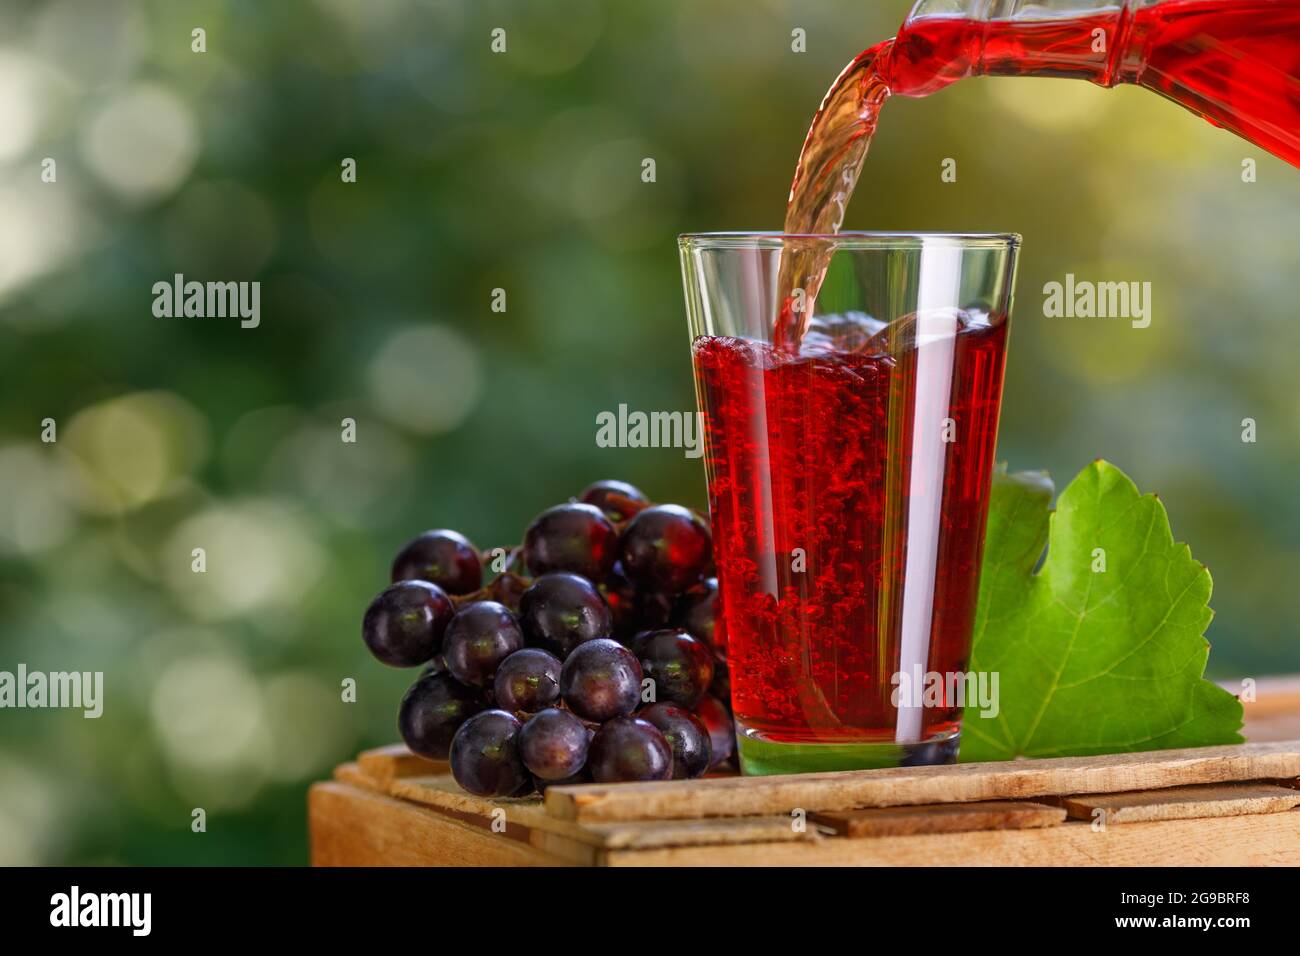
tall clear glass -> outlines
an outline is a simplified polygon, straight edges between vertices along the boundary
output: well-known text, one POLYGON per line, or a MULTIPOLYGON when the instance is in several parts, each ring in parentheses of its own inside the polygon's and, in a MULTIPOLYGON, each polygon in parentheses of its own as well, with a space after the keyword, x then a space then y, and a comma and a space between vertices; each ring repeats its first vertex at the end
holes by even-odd
POLYGON ((827 236, 714 233, 679 238, 698 403, 706 421, 706 461, 725 638, 742 767, 746 773, 771 773, 951 762, 955 758, 970 647, 999 414, 1019 236, 843 233, 827 236), (798 342, 773 333, 790 292, 779 288, 781 257, 811 252, 830 264, 798 342))

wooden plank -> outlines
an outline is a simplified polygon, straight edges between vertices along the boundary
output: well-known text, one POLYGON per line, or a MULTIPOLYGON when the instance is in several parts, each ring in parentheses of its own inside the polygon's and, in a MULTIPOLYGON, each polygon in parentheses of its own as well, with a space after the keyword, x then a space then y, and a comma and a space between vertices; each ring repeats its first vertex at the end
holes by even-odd
POLYGON ((485 817, 489 817, 498 809, 505 810, 508 815, 514 813, 538 813, 541 808, 541 797, 535 794, 520 798, 494 798, 480 797, 463 790, 449 774, 411 777, 392 781, 386 791, 390 795, 412 800, 428 805, 485 817))
POLYGON ((1100 818, 1108 825, 1160 820, 1235 816, 1246 814, 1282 812, 1300 805, 1300 791, 1262 783, 1196 785, 1114 794, 1070 796, 1061 799, 1062 806, 1072 818, 1089 821, 1100 818))
POLYGON ((980 801, 963 804, 942 804, 911 807, 888 807, 811 814, 810 819, 834 830, 837 834, 854 838, 961 832, 975 830, 998 830, 1032 828, 1058 825, 1066 819, 1067 814, 1064 808, 1026 801, 980 801))
POLYGON ((404 801, 339 782, 316 783, 309 789, 308 806, 312 866, 525 866, 556 865, 566 861, 544 853, 525 842, 465 824, 447 816, 404 801))
POLYGON ((450 773, 447 761, 434 761, 414 754, 403 744, 394 744, 365 751, 359 755, 356 762, 360 771, 377 780, 386 781, 406 777, 450 773))
POLYGON ((490 827, 494 819, 504 820, 506 825, 529 829, 540 829, 558 833, 569 838, 597 844, 597 837, 572 822, 550 817, 543 810, 541 797, 536 795, 520 798, 483 798, 468 793, 461 789, 450 775, 436 775, 396 779, 388 783, 383 791, 389 795, 457 816, 483 827, 490 827))
POLYGON ((762 777, 747 777, 549 788, 545 801, 546 812, 558 819, 592 821, 647 819, 689 819, 714 816, 786 815, 796 808, 817 812, 873 807, 1026 798, 1077 793, 1096 794, 1170 786, 1300 776, 1300 740, 1115 755, 762 777))
POLYGON ((571 865, 591 867, 603 865, 603 851, 597 846, 588 842, 571 839, 561 834, 538 829, 530 832, 530 842, 537 850, 571 865))
POLYGON ((714 818, 709 820, 635 821, 600 824, 577 823, 552 817, 544 812, 540 797, 535 796, 511 800, 486 799, 467 794, 448 775, 394 780, 385 790, 389 795, 431 807, 482 827, 490 827, 495 811, 501 811, 500 819, 509 827, 550 834, 556 839, 529 838, 534 844, 573 859, 594 859, 594 849, 674 846, 679 845, 724 845, 745 842, 771 842, 814 838, 815 834, 794 830, 789 817, 714 818), (588 849, 571 846, 572 842, 581 844, 588 849))
POLYGON ((724 865, 730 848, 758 843, 765 844, 819 841, 828 837, 821 827, 810 823, 805 830, 795 830, 788 819, 751 817, 690 821, 635 821, 610 824, 585 825, 601 838, 600 844, 573 840, 560 833, 543 830, 532 831, 531 843, 543 851, 577 865, 602 866, 611 851, 623 852, 676 847, 707 847, 715 865, 724 865))
POLYGON ((754 844, 724 848, 679 848, 607 852, 601 862, 611 866, 1080 866, 1300 866, 1300 809, 1286 812, 1221 818, 1210 824, 1203 820, 1172 820, 1115 826, 1098 831, 1088 824, 1072 821, 1053 827, 855 839, 831 838, 811 842, 754 844))
POLYGON ((692 845, 721 846, 762 842, 798 842, 820 839, 821 835, 814 825, 796 829, 790 817, 738 817, 675 821, 635 821, 584 825, 584 829, 599 836, 604 849, 642 849, 692 845))
POLYGON ((382 785, 366 774, 362 773, 356 761, 337 765, 333 774, 333 779, 339 782, 361 787, 367 789, 383 791, 382 785))

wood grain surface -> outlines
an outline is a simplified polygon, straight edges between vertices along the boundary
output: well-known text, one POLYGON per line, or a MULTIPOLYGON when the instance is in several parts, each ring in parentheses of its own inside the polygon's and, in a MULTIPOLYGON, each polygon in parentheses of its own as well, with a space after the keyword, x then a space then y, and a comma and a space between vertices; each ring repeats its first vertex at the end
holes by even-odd
POLYGON ((816 813, 810 819, 842 835, 855 838, 989 830, 1021 829, 1054 826, 1065 821, 1067 813, 1065 808, 1028 801, 978 801, 964 804, 944 804, 909 807, 890 807, 816 813))
POLYGON ((1131 754, 759 777, 745 777, 551 788, 544 799, 547 812, 558 819, 593 821, 648 819, 687 819, 717 816, 786 815, 796 808, 816 812, 875 807, 1025 798, 1081 793, 1094 794, 1172 786, 1300 776, 1300 740, 1131 754))
POLYGON ((1258 813, 1271 813, 1289 810, 1300 805, 1300 790, 1263 783, 1199 785, 1114 794, 1084 795, 1061 798, 1061 805, 1072 818, 1092 821, 1102 814, 1107 825, 1158 820, 1219 817, 1258 813))

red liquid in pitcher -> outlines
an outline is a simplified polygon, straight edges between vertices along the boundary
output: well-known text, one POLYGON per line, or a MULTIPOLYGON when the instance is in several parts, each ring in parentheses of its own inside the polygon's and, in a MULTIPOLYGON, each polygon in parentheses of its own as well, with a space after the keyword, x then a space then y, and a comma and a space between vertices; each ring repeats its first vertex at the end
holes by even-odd
MULTIPOLYGON (((816 347, 810 335, 798 355, 747 339, 701 336, 693 347, 699 397, 706 414, 706 450, 716 557, 723 586, 723 618, 728 640, 733 705, 738 723, 770 740, 783 742, 894 741, 897 718, 891 679, 899 664, 900 621, 907 548, 923 548, 934 590, 926 671, 963 672, 968 658, 1003 377, 1006 325, 1002 319, 966 321, 964 312, 959 332, 915 348, 839 350, 816 347), (938 402, 922 406, 927 421, 917 421, 918 362, 937 361, 952 369, 938 402), (913 430, 942 445, 937 471, 913 474, 913 430), (939 517, 937 544, 917 539, 918 515, 939 517), (942 417, 951 418, 950 441, 942 438, 942 417)), ((960 711, 951 702, 923 710, 921 739, 956 729, 960 711)))
POLYGON ((1103 85, 1137 83, 1161 94, 1295 165, 1300 165, 1300 6, 1291 0, 1170 0, 1123 15, 1118 13, 1081 18, 979 24, 957 18, 922 18, 906 28, 894 45, 887 80, 892 93, 923 96, 973 72, 997 75, 1049 75, 1085 78, 1103 85), (985 36, 981 63, 972 63, 978 36, 985 36))

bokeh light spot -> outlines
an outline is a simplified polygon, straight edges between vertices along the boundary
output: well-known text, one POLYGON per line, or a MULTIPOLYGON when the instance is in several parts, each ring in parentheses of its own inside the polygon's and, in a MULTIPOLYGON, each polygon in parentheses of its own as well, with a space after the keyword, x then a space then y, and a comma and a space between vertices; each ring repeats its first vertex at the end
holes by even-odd
POLYGON ((0 448, 0 554, 32 554, 56 546, 68 537, 75 525, 75 517, 67 501, 66 475, 56 459, 35 445, 12 445, 0 448))
POLYGON ((285 782, 296 782, 329 769, 354 741, 353 727, 338 690, 310 672, 293 672, 275 676, 264 684, 264 694, 266 718, 272 734, 271 774, 274 779, 285 782))
POLYGON ((80 83, 90 88, 102 88, 122 82, 134 72, 147 48, 149 32, 145 7, 134 0, 57 0, 40 4, 40 12, 34 24, 33 47, 50 62, 57 63, 80 83))
MULTIPOLYGON (((61 267, 87 237, 88 229, 87 217, 74 199, 71 186, 61 186, 57 189, 42 188, 30 189, 16 182, 0 182, 0 284, 0 301, 32 281, 61 267)), ((6 317, 13 325, 22 323, 6 317)))
POLYGON ((0 161, 14 159, 24 154, 34 144, 43 116, 48 114, 48 106, 42 102, 43 92, 50 80, 40 61, 21 53, 6 49, 0 49, 0 161))
POLYGON ((172 393, 143 391, 100 403, 78 413, 68 424, 65 438, 80 503, 90 512, 113 513, 131 510, 165 495, 176 480, 196 469, 206 457, 209 444, 207 422, 191 405, 172 393))
POLYGON ((450 431, 460 425, 478 403, 483 388, 478 351, 459 333, 445 326, 425 325, 402 328, 390 337, 371 360, 367 369, 367 383, 376 411, 392 424, 419 434, 432 434, 450 431))
POLYGON ((89 121, 82 142, 82 153, 89 167, 103 182, 124 199, 143 202, 166 196, 179 187, 191 170, 199 151, 198 133, 195 121, 188 107, 169 91, 157 85, 140 84, 126 89, 112 97, 89 121))
POLYGON ((0 866, 39 866, 48 858, 49 848, 46 843, 57 826, 61 801, 53 785, 33 768, 7 753, 0 752, 0 777, 5 783, 0 789, 0 866))
POLYGON ((292 609, 315 583, 324 569, 323 552, 307 522, 292 508, 270 500, 217 505, 181 523, 163 552, 164 574, 178 598, 196 618, 207 620, 230 619, 263 610, 292 609), (194 571, 193 550, 202 547, 205 571, 194 571))

